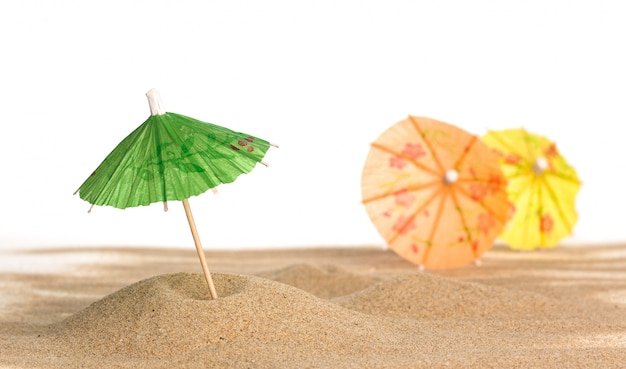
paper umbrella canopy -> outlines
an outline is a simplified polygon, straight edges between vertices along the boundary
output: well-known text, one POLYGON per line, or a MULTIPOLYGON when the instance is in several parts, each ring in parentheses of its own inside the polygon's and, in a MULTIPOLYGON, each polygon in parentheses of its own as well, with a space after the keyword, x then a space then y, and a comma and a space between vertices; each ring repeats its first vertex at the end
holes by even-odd
POLYGON ((212 297, 217 297, 204 256, 188 201, 189 197, 199 195, 223 183, 233 182, 239 175, 250 172, 264 157, 270 146, 269 142, 251 135, 234 131, 214 124, 204 122, 182 115, 165 111, 158 90, 152 89, 146 94, 150 103, 151 116, 117 145, 113 150, 77 190, 80 198, 94 205, 106 205, 122 209, 159 202, 163 202, 167 211, 167 201, 182 201, 212 297))
POLYGON ((575 200, 581 184, 575 170, 559 152, 555 143, 543 136, 529 132, 524 129, 506 129, 508 130, 492 131, 483 136, 482 140, 497 156, 502 169, 509 182, 507 190, 510 202, 510 219, 500 237, 505 242, 513 249, 530 250, 539 247, 554 247, 564 238, 571 234, 578 218, 575 206, 575 200))
POLYGON ((429 118, 410 116, 388 128, 372 143, 363 168, 361 184, 362 202, 371 220, 390 248, 406 260, 426 268, 439 269, 459 267, 478 260, 484 252, 490 249, 506 222, 508 210, 506 187, 507 182, 497 161, 496 155, 477 137, 455 126, 429 118))
POLYGON ((180 201, 203 193, 224 183, 231 183, 241 174, 248 173, 263 159, 270 145, 267 141, 244 133, 235 132, 229 129, 182 115, 161 110, 162 104, 156 90, 150 90, 152 114, 147 120, 121 141, 79 188, 80 198, 94 205, 107 205, 122 209, 159 202, 180 201))

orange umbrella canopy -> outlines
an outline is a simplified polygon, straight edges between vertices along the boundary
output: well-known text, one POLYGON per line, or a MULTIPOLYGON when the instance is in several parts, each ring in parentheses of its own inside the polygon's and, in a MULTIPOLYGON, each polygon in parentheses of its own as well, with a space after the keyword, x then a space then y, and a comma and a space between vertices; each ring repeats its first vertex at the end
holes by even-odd
POLYGON ((479 259, 484 252, 491 248, 507 220, 508 205, 506 189, 507 184, 494 153, 475 136, 455 126, 429 118, 410 116, 385 130, 371 145, 362 173, 362 201, 371 220, 390 248, 399 255, 412 263, 431 269, 443 269, 463 266, 479 259))

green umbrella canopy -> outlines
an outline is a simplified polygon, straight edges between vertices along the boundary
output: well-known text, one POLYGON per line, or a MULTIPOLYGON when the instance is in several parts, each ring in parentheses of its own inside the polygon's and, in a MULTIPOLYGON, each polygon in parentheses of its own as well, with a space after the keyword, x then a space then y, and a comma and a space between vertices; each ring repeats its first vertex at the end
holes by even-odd
POLYGON ((262 160, 270 146, 269 142, 259 138, 164 110, 158 90, 152 89, 146 94, 150 103, 151 116, 120 143, 105 159, 77 190, 82 199, 94 205, 107 205, 122 209, 164 201, 166 211, 168 199, 182 201, 211 297, 217 299, 217 293, 209 271, 188 200, 192 196, 198 195, 223 183, 233 182, 239 175, 250 172, 258 162, 266 165, 262 160))
POLYGON ((94 205, 107 205, 122 209, 171 200, 182 200, 198 195, 223 183, 233 182, 239 175, 250 172, 262 160, 270 146, 269 142, 253 136, 175 113, 163 111, 158 91, 152 89, 148 94, 152 115, 122 141, 117 146, 85 181, 78 189, 80 198, 94 205))

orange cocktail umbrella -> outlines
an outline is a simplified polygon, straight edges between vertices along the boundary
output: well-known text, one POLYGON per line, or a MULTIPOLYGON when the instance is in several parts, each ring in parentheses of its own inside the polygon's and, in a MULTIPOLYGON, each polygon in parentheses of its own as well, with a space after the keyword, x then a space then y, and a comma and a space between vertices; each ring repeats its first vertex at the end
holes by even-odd
POLYGON ((390 248, 403 258, 426 268, 439 269, 459 267, 478 260, 482 254, 490 248, 505 224, 508 210, 506 182, 495 156, 477 137, 455 126, 429 118, 410 116, 389 128, 372 143, 362 173, 362 201, 371 220, 390 248))

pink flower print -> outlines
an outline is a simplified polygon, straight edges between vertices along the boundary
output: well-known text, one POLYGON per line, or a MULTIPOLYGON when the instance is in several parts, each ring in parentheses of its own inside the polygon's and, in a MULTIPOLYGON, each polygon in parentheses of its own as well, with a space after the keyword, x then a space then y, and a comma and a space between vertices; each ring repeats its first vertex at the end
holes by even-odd
POLYGON ((498 192, 502 187, 506 185, 506 181, 504 177, 497 175, 492 173, 491 175, 490 173, 487 183, 488 190, 492 195, 498 192))
POLYGON ((513 165, 517 165, 521 160, 521 159, 522 158, 515 154, 507 154, 504 159, 505 163, 513 165))
POLYGON ((421 157, 426 156, 426 151, 425 151, 420 143, 406 143, 405 147, 401 154, 403 154, 411 158, 416 160, 420 158, 421 157))
POLYGON ((391 212, 389 211, 385 211, 383 214, 384 217, 389 218, 392 216, 391 212))
POLYGON ((415 223, 411 221, 411 222, 407 223, 407 218, 403 216, 400 216, 397 220, 395 224, 393 225, 392 230, 399 233, 399 234, 403 235, 410 231, 411 230, 415 229, 416 227, 415 223))
POLYGON ((508 220, 512 219, 516 212, 516 207, 514 203, 510 202, 509 203, 509 209, 508 216, 508 220))
POLYGON ((475 183, 470 186, 470 194, 471 198, 475 201, 481 201, 487 196, 489 188, 487 184, 483 183, 475 183))
MULTIPOLYGON (((237 144, 242 147, 245 147, 247 152, 252 152, 255 150, 253 146, 248 144, 253 142, 255 137, 249 136, 242 140, 238 140, 237 144)), ((239 150, 240 149, 233 145, 230 146, 235 150, 239 150)))
POLYGON ((555 157, 559 155, 559 153, 557 147, 555 143, 552 143, 544 152, 544 154, 548 157, 555 157))
POLYGON ((394 194, 395 200, 396 205, 400 205, 408 208, 409 207, 413 204, 415 200, 415 196, 411 194, 408 190, 405 189, 398 192, 394 194))
POLYGON ((496 223, 492 215, 488 213, 483 213, 478 215, 478 223, 477 227, 480 233, 481 233, 486 236, 488 235, 490 230, 496 223))
POLYGON ((503 158, 505 156, 503 152, 497 149, 491 149, 492 153, 496 155, 499 158, 503 158))
POLYGON ((389 158, 389 166, 392 168, 402 169, 406 166, 406 162, 401 158, 396 156, 389 158))
POLYGON ((479 242, 478 240, 474 240, 471 245, 473 251, 476 252, 478 250, 479 242))
POLYGON ((419 252, 419 248, 417 244, 413 243, 411 245, 411 251, 416 254, 419 252))
POLYGON ((469 167, 468 172, 469 170, 470 175, 474 178, 477 178, 477 174, 474 168, 473 167, 469 167))
POLYGON ((540 222, 540 232, 545 233, 550 233, 552 230, 554 225, 554 221, 550 214, 546 214, 541 217, 540 222))

